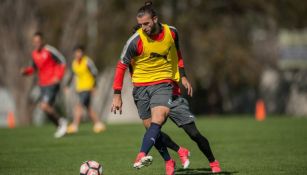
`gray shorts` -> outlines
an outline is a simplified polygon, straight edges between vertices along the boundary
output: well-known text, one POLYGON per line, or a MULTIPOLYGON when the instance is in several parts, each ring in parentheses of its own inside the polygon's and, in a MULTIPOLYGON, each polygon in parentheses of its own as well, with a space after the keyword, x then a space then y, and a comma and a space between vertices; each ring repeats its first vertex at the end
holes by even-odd
MULTIPOLYGON (((195 117, 190 110, 188 101, 184 97, 169 95, 170 87, 171 89, 173 85, 164 83, 165 84, 152 85, 154 86, 135 87, 133 90, 133 94, 134 100, 138 110, 139 116, 142 120, 146 119, 151 118, 151 111, 150 109, 156 106, 166 106, 171 109, 168 116, 177 126, 181 127, 183 125, 191 123, 195 121, 195 117)), ((171 92, 172 95, 172 89, 171 92)))
POLYGON ((179 127, 180 127, 183 125, 191 123, 195 121, 195 118, 190 109, 188 101, 184 98, 180 96, 173 96, 173 101, 170 110, 169 115, 168 115, 171 120, 179 127))
POLYGON ((153 108, 157 106, 165 106, 169 108, 171 107, 172 101, 172 91, 173 85, 169 83, 162 83, 156 85, 146 86, 134 87, 133 92, 133 96, 140 118, 144 120, 150 118, 151 116, 151 108, 153 108))
POLYGON ((91 91, 81 91, 83 92, 78 92, 79 100, 82 105, 87 108, 89 108, 91 100, 91 91))
POLYGON ((53 105, 54 104, 56 99, 56 95, 57 95, 60 89, 60 85, 59 84, 55 84, 53 85, 45 86, 41 86, 40 88, 41 92, 40 97, 40 101, 48 103, 49 105, 53 105))

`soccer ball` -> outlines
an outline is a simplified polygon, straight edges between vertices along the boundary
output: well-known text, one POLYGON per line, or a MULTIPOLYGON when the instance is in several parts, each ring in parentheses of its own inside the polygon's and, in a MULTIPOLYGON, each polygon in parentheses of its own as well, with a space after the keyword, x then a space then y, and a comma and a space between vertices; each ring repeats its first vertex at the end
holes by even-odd
POLYGON ((102 172, 103 174, 102 166, 97 162, 92 160, 88 160, 83 163, 82 164, 80 168, 80 175, 103 175, 102 172))

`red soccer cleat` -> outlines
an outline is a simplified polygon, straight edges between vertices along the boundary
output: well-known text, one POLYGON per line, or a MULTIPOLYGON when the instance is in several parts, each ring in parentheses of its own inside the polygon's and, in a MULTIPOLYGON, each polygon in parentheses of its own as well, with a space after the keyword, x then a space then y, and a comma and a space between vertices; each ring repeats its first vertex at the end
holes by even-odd
POLYGON ((178 151, 178 154, 180 158, 183 169, 187 169, 189 167, 190 163, 189 159, 190 155, 190 151, 188 149, 181 147, 180 147, 178 151))
POLYGON ((165 162, 166 174, 167 175, 174 175, 175 173, 175 168, 176 164, 174 160, 171 159, 171 160, 165 162))
POLYGON ((219 162, 216 160, 213 162, 212 162, 209 164, 211 168, 213 174, 214 173, 219 173, 223 170, 221 170, 219 162))
POLYGON ((139 169, 145 166, 147 166, 151 165, 153 159, 152 156, 145 156, 147 155, 143 152, 140 152, 137 156, 137 157, 133 166, 134 168, 139 169))

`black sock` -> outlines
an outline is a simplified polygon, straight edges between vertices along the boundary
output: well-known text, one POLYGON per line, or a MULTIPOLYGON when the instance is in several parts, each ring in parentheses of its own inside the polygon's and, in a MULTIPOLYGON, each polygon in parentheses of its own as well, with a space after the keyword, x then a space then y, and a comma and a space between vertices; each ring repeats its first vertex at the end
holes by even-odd
POLYGON ((156 149, 157 149, 164 160, 165 161, 167 161, 171 159, 171 158, 168 151, 166 146, 165 145, 162 140, 161 133, 156 140, 155 145, 154 145, 156 149))
POLYGON ((59 126, 59 118, 58 117, 51 114, 49 114, 45 112, 46 115, 51 122, 57 126, 59 126))
POLYGON ((193 123, 187 124, 182 126, 182 127, 192 140, 194 140, 197 144, 199 148, 206 157, 207 158, 209 162, 211 162, 215 161, 215 159, 213 155, 212 151, 210 147, 209 142, 198 130, 194 122, 193 123))
POLYGON ((176 152, 178 152, 179 148, 180 149, 179 145, 174 142, 166 133, 162 132, 161 131, 161 135, 163 143, 169 148, 175 151, 176 152))

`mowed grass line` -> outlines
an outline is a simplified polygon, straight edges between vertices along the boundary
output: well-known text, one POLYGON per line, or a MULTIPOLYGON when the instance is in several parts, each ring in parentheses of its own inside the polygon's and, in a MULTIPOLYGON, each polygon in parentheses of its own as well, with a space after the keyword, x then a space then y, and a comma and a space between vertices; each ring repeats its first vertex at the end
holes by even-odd
MULTIPOLYGON (((42 127, 34 127, 10 129, 0 129, 0 174, 11 175, 55 175, 75 175, 79 173, 79 167, 83 160, 95 160, 103 164, 106 175, 164 175, 164 163, 155 149, 151 150, 151 154, 154 158, 153 164, 149 167, 137 171, 132 168, 132 164, 140 146, 144 131, 143 127, 139 124, 127 125, 109 125, 107 132, 100 134, 96 134, 92 133, 90 124, 83 124, 78 134, 69 136, 59 139, 53 139, 54 128, 50 125, 42 127)), ((222 167, 226 174, 307 174, 307 119, 303 119, 280 117, 273 117, 263 122, 257 122, 251 117, 220 117, 215 117, 197 118, 197 125, 199 129, 209 140, 217 159, 220 160, 222 167)), ((197 145, 189 139, 182 129, 178 128, 169 120, 163 129, 166 132, 179 144, 190 149, 192 154, 190 170, 184 170, 180 169, 180 162, 177 155, 172 150, 170 153, 177 163, 178 170, 176 174, 185 175, 189 174, 194 175, 199 175, 210 174, 207 161, 198 149, 197 145)))

